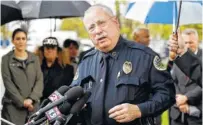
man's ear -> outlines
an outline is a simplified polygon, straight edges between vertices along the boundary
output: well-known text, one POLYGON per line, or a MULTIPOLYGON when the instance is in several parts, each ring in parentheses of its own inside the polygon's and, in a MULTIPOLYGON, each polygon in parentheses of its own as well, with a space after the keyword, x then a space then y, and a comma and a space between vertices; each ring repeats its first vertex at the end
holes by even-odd
POLYGON ((133 40, 136 41, 137 41, 138 37, 134 32, 133 36, 133 40))
POLYGON ((117 17, 115 16, 112 18, 113 22, 114 22, 120 26, 120 23, 117 17))

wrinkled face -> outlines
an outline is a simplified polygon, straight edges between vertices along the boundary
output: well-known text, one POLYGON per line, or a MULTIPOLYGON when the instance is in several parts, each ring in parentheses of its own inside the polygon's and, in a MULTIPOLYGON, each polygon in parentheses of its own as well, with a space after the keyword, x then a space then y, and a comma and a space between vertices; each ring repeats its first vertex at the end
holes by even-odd
POLYGON ((57 57, 57 47, 44 47, 44 55, 47 60, 55 60, 57 57))
POLYGON ((17 32, 15 35, 13 40, 12 41, 13 45, 14 44, 16 50, 19 51, 25 51, 26 49, 27 37, 25 33, 23 32, 17 32))
POLYGON ((77 48, 77 47, 72 44, 71 44, 68 49, 69 49, 70 58, 71 57, 77 57, 79 52, 77 48))
POLYGON ((146 46, 149 46, 150 40, 150 36, 148 31, 146 30, 141 30, 138 32, 137 33, 135 36, 135 38, 136 36, 135 41, 140 43, 146 46))
POLYGON ((184 34, 182 35, 183 37, 183 39, 187 47, 188 48, 193 52, 195 52, 198 48, 198 39, 195 35, 195 34, 186 35, 184 34))
POLYGON ((93 43, 97 49, 103 52, 108 52, 113 49, 116 45, 118 41, 120 35, 119 28, 119 24, 118 20, 114 17, 110 16, 110 15, 100 8, 95 8, 94 11, 92 11, 86 14, 84 18, 84 24, 88 32, 90 38, 93 42, 93 43))

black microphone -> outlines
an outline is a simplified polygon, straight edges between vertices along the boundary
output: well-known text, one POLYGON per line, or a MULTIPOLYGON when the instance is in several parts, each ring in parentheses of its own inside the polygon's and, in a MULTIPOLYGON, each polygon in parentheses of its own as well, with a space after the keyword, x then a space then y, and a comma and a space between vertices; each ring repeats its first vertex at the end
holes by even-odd
POLYGON ((54 102, 53 102, 50 104, 41 109, 35 113, 34 112, 34 116, 41 115, 39 114, 43 113, 56 106, 67 100, 69 101, 74 100, 76 100, 81 97, 84 93, 83 89, 79 86, 74 86, 76 87, 73 87, 70 89, 65 93, 64 97, 54 102))
POLYGON ((67 118, 66 121, 65 125, 68 123, 73 116, 75 114, 76 114, 81 111, 81 110, 86 103, 90 96, 91 96, 91 92, 87 91, 82 98, 81 98, 76 102, 74 104, 70 110, 70 113, 67 118))
POLYGON ((64 93, 68 91, 70 88, 70 87, 65 85, 63 86, 62 86, 57 90, 52 93, 48 98, 50 100, 52 101, 50 102, 53 102, 62 98, 64 96, 61 96, 65 94, 64 93))
POLYGON ((74 104, 70 110, 71 115, 72 114, 75 114, 79 112, 86 103, 90 96, 91 96, 91 92, 87 91, 82 98, 81 98, 76 102, 74 104))
POLYGON ((41 103, 39 108, 41 108, 48 104, 50 101, 49 99, 44 99, 41 103))
POLYGON ((44 107, 46 105, 51 101, 53 102, 55 96, 53 95, 55 95, 62 97, 60 96, 65 95, 63 94, 71 88, 68 86, 64 86, 66 85, 62 86, 57 90, 55 91, 48 97, 50 99, 44 99, 41 103, 40 108, 44 107), (61 95, 59 95, 59 94, 60 94, 61 95))
POLYGON ((50 122, 52 122, 56 120, 57 116, 61 116, 62 114, 67 115, 69 112, 71 108, 71 104, 68 102, 66 102, 64 103, 59 106, 58 107, 60 108, 55 107, 51 109, 45 113, 47 118, 50 122))
MULTIPOLYGON (((47 99, 43 100, 43 101, 40 106, 39 108, 45 107, 44 106, 49 104, 51 100, 51 102, 53 102, 58 100, 62 98, 65 92, 69 90, 71 87, 64 85, 65 86, 61 86, 60 88, 57 89, 59 90, 54 91, 49 97, 48 96, 49 100, 47 99)), ((37 116, 32 120, 35 120, 41 117, 39 114, 38 116, 37 116)), ((30 122, 30 118, 31 119, 36 115, 32 115, 29 119, 30 122)))
POLYGON ((58 116, 54 124, 55 125, 59 125, 63 124, 66 120, 66 119, 65 115, 61 115, 63 116, 58 116))
MULTIPOLYGON (((48 119, 50 123, 51 122, 52 122, 56 120, 57 116, 56 115, 55 116, 56 112, 47 112, 49 113, 45 115, 47 116, 44 116, 38 120, 37 121, 33 120, 29 121, 26 125, 37 125, 43 122, 48 119), (49 119, 48 116, 49 117, 51 117, 50 121, 49 119)), ((59 109, 59 112, 61 112, 61 115, 58 116, 61 116, 62 114, 67 115, 69 113, 71 106, 72 105, 68 102, 64 102, 64 103, 60 105, 58 109, 59 109)))

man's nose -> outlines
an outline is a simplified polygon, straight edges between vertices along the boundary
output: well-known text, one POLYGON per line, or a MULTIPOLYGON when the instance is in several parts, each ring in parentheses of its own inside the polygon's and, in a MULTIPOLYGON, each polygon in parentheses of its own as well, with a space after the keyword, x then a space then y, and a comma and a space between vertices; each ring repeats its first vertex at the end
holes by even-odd
POLYGON ((100 26, 96 26, 95 28, 95 32, 96 34, 100 34, 102 31, 102 30, 100 26))

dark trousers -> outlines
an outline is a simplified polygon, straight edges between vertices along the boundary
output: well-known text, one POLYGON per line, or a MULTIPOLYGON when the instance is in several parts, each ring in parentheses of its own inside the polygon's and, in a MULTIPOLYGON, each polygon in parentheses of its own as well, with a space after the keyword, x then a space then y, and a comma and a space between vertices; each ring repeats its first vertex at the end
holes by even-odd
POLYGON ((181 122, 181 116, 177 117, 179 118, 175 120, 171 119, 171 125, 202 125, 202 118, 201 117, 199 118, 191 116, 190 117, 187 113, 184 118, 184 123, 181 122))
POLYGON ((158 116, 154 118, 155 125, 161 125, 161 115, 158 116))

